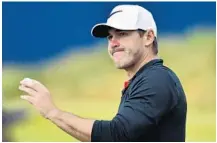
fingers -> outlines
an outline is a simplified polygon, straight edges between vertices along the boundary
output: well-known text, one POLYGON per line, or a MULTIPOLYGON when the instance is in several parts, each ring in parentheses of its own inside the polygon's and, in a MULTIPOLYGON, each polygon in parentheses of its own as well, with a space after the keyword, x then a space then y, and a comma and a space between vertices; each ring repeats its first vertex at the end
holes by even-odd
POLYGON ((23 91, 32 96, 34 96, 38 93, 36 91, 30 88, 23 85, 20 85, 19 88, 22 92, 23 91))
POLYGON ((47 89, 44 85, 37 81, 33 79, 27 78, 23 79, 25 80, 20 81, 20 84, 30 88, 38 92, 44 92, 42 91, 47 92, 47 89))
POLYGON ((20 98, 27 101, 32 104, 34 104, 34 98, 28 95, 21 95, 20 98))

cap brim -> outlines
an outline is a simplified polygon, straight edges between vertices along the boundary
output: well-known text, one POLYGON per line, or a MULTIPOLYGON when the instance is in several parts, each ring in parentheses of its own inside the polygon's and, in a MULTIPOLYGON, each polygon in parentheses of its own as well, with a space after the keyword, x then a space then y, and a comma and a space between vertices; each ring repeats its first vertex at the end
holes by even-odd
POLYGON ((108 36, 109 34, 110 27, 111 28, 122 30, 136 30, 139 28, 131 27, 123 27, 112 25, 110 25, 106 23, 99 23, 101 24, 97 24, 92 28, 91 32, 92 36, 100 38, 104 38, 108 36))
POLYGON ((100 38, 104 38, 108 36, 109 34, 109 32, 108 32, 111 27, 112 26, 110 26, 105 23, 99 23, 101 24, 97 24, 92 28, 91 32, 92 36, 100 38))

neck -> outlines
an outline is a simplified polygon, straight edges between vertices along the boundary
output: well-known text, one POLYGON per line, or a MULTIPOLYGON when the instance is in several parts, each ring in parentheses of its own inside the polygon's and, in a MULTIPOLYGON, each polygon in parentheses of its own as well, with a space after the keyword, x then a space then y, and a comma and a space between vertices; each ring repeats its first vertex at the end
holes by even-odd
POLYGON ((136 73, 137 73, 140 68, 150 61, 155 59, 159 59, 159 57, 157 55, 153 56, 154 55, 149 55, 145 57, 146 58, 141 59, 135 64, 131 67, 127 69, 126 69, 129 81, 136 73))

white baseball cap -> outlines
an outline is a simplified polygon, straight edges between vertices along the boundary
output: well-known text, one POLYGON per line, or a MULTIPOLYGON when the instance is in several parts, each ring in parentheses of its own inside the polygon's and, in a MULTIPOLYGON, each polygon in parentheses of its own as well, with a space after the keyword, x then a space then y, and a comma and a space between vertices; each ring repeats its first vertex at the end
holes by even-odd
POLYGON ((106 23, 101 23, 97 24, 92 28, 91 33, 94 37, 104 38, 108 36, 109 35, 108 30, 111 28, 113 28, 121 30, 147 30, 152 29, 154 33, 155 37, 157 37, 157 29, 156 24, 152 15, 149 11, 142 7, 137 5, 118 5, 112 10, 106 23))

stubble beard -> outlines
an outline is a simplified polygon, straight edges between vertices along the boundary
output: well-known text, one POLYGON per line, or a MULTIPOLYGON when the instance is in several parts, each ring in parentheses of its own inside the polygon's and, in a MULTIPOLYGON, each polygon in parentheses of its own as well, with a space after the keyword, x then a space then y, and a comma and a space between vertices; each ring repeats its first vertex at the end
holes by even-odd
POLYGON ((132 51, 124 51, 125 53, 123 58, 116 62, 114 60, 115 67, 118 69, 128 69, 134 65, 137 59, 136 58, 136 54, 134 53, 133 55, 132 51))

